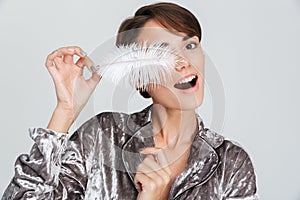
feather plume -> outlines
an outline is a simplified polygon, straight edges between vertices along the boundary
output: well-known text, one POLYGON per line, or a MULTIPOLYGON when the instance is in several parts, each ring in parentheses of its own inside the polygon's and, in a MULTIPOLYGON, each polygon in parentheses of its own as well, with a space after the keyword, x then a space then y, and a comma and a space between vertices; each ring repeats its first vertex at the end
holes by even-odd
POLYGON ((133 43, 129 45, 125 45, 117 47, 116 48, 111 55, 110 55, 103 61, 103 64, 99 64, 97 73, 100 75, 112 80, 113 83, 118 84, 122 81, 128 82, 131 86, 144 90, 151 85, 151 87, 155 87, 161 84, 170 79, 173 72, 176 61, 176 57, 174 53, 171 49, 160 43, 155 43, 148 45, 144 42, 141 46, 141 44, 133 43))

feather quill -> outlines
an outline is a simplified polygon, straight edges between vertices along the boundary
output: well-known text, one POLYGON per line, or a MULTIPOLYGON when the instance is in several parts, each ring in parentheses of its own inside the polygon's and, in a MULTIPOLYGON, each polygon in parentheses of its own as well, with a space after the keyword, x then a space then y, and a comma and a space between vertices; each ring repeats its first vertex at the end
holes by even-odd
POLYGON ((174 71, 174 67, 176 63, 176 57, 174 53, 171 49, 160 43, 154 43, 149 45, 145 42, 142 44, 133 43, 129 45, 123 45, 118 47, 107 57, 97 66, 98 68, 97 72, 98 74, 111 80, 114 83, 119 85, 122 80, 128 83, 132 86, 144 90, 151 85, 151 87, 155 87, 161 84, 170 79, 174 71))

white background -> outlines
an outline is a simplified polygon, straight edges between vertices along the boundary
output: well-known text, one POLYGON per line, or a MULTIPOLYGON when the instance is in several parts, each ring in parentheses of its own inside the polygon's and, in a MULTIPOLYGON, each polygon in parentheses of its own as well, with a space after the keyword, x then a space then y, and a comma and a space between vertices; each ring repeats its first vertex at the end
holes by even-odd
MULTIPOLYGON (((202 44, 212 59, 222 79, 225 90, 226 100, 226 108, 225 122, 221 134, 239 142, 250 154, 256 170, 258 179, 259 192, 261 199, 272 200, 300 200, 300 175, 299 142, 300 138, 298 125, 300 107, 299 80, 300 68, 299 50, 300 42, 300 0, 229 0, 225 1, 207 0, 185 1, 173 1, 190 9, 200 20, 203 30, 203 37, 202 44)), ((28 127, 37 126, 46 127, 56 103, 55 93, 52 81, 44 65, 47 54, 59 47, 69 45, 79 45, 88 52, 92 52, 95 47, 115 34, 121 21, 132 15, 139 6, 154 2, 137 0, 125 1, 81 1, 77 0, 67 1, 54 0, 50 1, 28 0, 24 1, 8 0, 0 0, 0 62, 1 66, 0 81, 1 90, 0 107, 1 138, 0 143, 1 162, 0 169, 0 189, 2 193, 13 175, 13 167, 15 159, 19 154, 28 152, 32 144, 27 131, 28 127)), ((91 116, 85 115, 80 117, 83 121, 102 110, 106 106, 96 106, 94 113, 90 112, 91 116)), ((96 104, 103 105, 106 99, 105 95, 97 94, 96 104)), ((203 114, 204 121, 209 122, 208 115, 203 114)), ((219 112, 214 110, 214 115, 219 112)))

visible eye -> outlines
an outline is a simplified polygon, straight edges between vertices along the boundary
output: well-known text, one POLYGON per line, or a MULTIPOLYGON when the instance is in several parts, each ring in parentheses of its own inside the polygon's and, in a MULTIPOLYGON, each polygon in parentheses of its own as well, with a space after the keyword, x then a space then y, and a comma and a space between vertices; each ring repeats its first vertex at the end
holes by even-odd
POLYGON ((189 43, 188 43, 185 48, 188 49, 194 49, 199 45, 197 43, 193 42, 189 43))

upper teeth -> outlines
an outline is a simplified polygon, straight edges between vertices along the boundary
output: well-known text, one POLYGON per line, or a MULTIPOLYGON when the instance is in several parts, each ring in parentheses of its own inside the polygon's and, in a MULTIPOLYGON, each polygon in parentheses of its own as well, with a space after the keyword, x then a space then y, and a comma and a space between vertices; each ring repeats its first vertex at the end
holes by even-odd
POLYGON ((197 77, 194 75, 189 77, 188 77, 178 82, 178 84, 181 84, 189 82, 193 79, 197 77))

